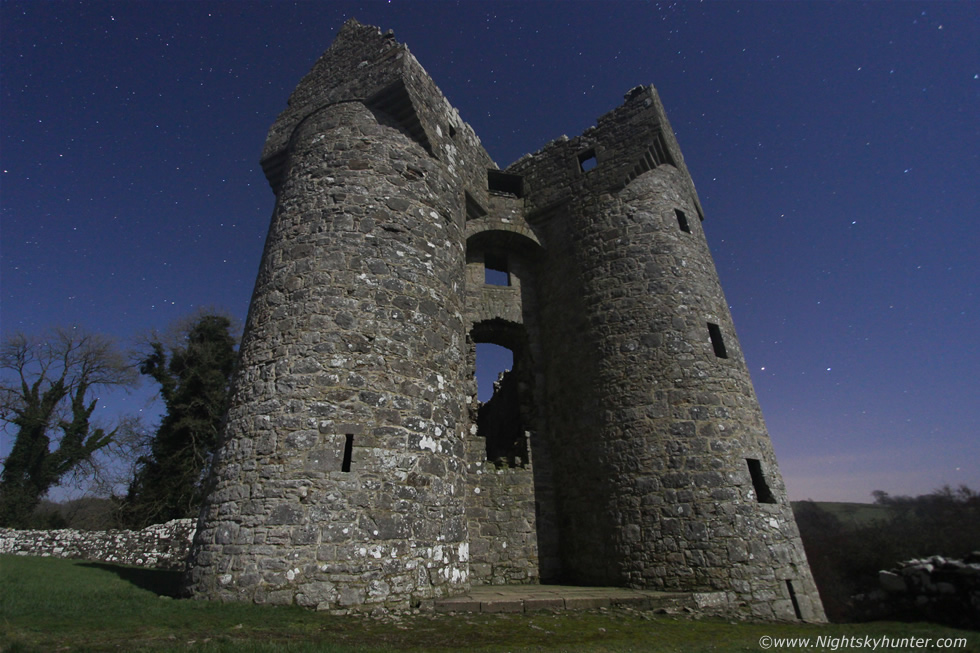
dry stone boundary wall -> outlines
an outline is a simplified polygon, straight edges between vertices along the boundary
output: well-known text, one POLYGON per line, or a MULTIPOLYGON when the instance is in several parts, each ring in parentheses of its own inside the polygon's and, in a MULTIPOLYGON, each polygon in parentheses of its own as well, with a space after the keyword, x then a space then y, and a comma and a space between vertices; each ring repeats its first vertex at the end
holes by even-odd
POLYGON ((195 530, 195 519, 180 519, 154 525, 138 531, 123 530, 89 531, 67 529, 51 530, 26 530, 0 529, 0 554, 6 554, 77 559, 164 569, 179 570, 184 568, 195 530))
POLYGON ((889 570, 879 571, 880 589, 868 596, 856 597, 859 608, 863 608, 866 618, 889 619, 926 620, 961 627, 975 629, 980 628, 980 551, 975 551, 962 560, 948 559, 941 556, 906 561, 889 570))

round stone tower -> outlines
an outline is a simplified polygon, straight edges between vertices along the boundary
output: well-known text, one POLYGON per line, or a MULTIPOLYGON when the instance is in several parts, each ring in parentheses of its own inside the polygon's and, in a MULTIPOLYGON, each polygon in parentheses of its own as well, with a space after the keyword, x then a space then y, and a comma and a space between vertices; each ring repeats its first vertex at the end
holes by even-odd
POLYGON ((539 269, 540 322, 549 330, 544 345, 548 403, 550 450, 555 452, 562 572, 568 582, 721 593, 730 607, 763 618, 823 620, 823 613, 722 289, 702 230, 700 204, 675 139, 653 87, 631 90, 625 104, 577 139, 562 139, 507 169, 524 177, 528 199, 528 221, 541 237, 546 257, 539 269))
POLYGON ((405 65, 418 65, 388 37, 353 23, 300 86, 271 132, 264 163, 278 197, 243 338, 232 406, 192 554, 189 588, 196 596, 301 605, 333 610, 410 607, 468 586, 460 380, 465 359, 462 304, 465 263, 458 194, 450 168, 429 153, 433 147, 414 109, 413 90, 402 81, 405 65), (377 62, 367 88, 337 88, 337 63, 356 56, 377 62))

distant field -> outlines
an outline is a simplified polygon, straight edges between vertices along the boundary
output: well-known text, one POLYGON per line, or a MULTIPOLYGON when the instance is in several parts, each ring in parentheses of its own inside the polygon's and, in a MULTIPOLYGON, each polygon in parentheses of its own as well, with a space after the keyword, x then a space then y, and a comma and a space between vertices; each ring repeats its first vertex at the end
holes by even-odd
MULTIPOLYGON (((947 641, 946 650, 980 652, 980 634, 926 624, 879 623, 828 625, 788 624, 745 624, 713 619, 699 620, 627 610, 516 614, 424 614, 381 618, 333 616, 293 607, 275 607, 173 599, 177 576, 168 572, 61 559, 0 556, 0 651, 11 653, 62 651, 184 651, 249 653, 300 652, 447 651, 693 652, 760 651, 761 638, 810 638, 810 644, 770 642, 773 651, 842 650, 841 638, 928 638, 947 641)), ((892 647, 888 650, 925 650, 921 647, 892 647)))
MULTIPOLYGON (((841 502, 818 502, 812 502, 820 508, 838 518, 845 527, 861 527, 869 525, 873 522, 877 521, 881 522, 888 521, 892 518, 893 514, 891 507, 876 504, 841 502)), ((798 505, 803 502, 791 502, 795 511, 798 505)))

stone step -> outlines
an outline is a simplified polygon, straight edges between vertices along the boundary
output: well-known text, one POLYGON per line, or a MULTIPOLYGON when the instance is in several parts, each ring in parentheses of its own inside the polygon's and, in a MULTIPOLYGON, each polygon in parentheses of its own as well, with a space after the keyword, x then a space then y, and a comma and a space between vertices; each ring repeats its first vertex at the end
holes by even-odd
POLYGON ((434 609, 438 612, 520 613, 547 610, 583 610, 616 607, 628 607, 640 610, 680 610, 685 608, 696 609, 698 605, 693 593, 645 591, 626 588, 541 585, 518 585, 500 586, 475 586, 466 594, 435 600, 434 609))

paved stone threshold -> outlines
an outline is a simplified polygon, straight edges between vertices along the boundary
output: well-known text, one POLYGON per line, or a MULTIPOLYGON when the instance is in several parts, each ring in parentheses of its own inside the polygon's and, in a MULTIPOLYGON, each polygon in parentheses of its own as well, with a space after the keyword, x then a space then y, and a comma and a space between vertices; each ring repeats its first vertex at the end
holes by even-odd
POLYGON ((437 612, 519 613, 546 610, 583 610, 607 607, 628 607, 644 610, 692 607, 696 604, 692 594, 635 590, 626 588, 546 585, 514 585, 508 586, 488 585, 473 587, 467 594, 435 600, 434 607, 437 612))

